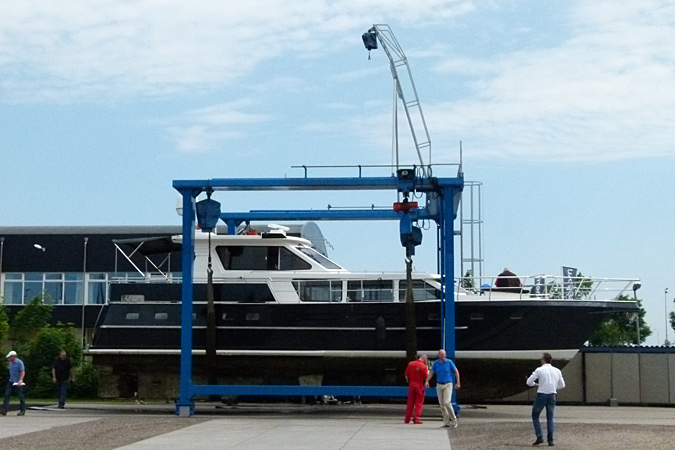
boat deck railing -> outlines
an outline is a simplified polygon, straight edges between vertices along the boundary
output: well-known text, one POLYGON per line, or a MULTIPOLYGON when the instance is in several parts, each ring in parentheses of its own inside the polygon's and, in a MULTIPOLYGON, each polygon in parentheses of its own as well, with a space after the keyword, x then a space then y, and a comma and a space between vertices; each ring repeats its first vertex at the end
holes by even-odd
MULTIPOLYGON (((613 278, 569 277, 545 275, 528 276, 490 277, 462 277, 455 280, 455 301, 500 301, 555 300, 600 301, 631 300, 636 297, 635 293, 640 284, 638 278, 613 278)), ((374 277, 363 274, 358 278, 353 273, 346 277, 304 277, 298 276, 281 279, 266 277, 241 277, 215 280, 219 284, 274 284, 275 295, 297 295, 301 302, 371 302, 369 303, 404 301, 406 286, 404 278, 390 275, 389 277, 374 277)), ((413 296, 416 301, 437 301, 440 297, 440 279, 436 277, 415 278, 413 280, 413 296)), ((110 282, 114 284, 147 284, 162 283, 181 284, 181 278, 177 273, 149 274, 142 276, 111 277, 110 282)))
POLYGON ((464 277, 458 278, 455 283, 457 300, 468 299, 476 295, 491 300, 529 300, 533 299, 552 300, 581 300, 590 301, 633 300, 636 296, 636 292, 641 285, 639 278, 598 278, 582 276, 573 277, 546 275, 526 276, 464 277))

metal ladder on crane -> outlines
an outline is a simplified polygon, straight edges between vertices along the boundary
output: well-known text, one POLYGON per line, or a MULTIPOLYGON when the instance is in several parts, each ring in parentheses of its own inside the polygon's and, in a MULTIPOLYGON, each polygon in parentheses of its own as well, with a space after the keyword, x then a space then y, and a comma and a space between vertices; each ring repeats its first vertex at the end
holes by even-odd
POLYGON ((394 106, 392 152, 395 156, 395 161, 392 165, 398 170, 400 164, 398 138, 398 98, 401 101, 411 133, 421 168, 425 175, 431 163, 431 141, 426 122, 408 61, 401 47, 389 26, 385 24, 374 24, 362 37, 365 47, 369 52, 378 48, 378 40, 390 62, 390 67, 394 83, 394 106), (425 165, 423 153, 428 153, 428 161, 425 165), (406 70, 399 70, 404 66, 406 70))

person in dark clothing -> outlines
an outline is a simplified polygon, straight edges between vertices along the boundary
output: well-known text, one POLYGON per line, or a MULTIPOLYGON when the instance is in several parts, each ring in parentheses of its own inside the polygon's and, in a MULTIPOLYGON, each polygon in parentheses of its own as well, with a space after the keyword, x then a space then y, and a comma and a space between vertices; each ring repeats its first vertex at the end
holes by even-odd
POLYGON ((52 365, 52 376, 57 388, 58 404, 58 409, 64 409, 71 374, 72 363, 65 350, 61 350, 58 357, 54 361, 52 365))
POLYGON ((515 273, 511 272, 508 267, 504 268, 503 272, 499 274, 495 283, 495 284, 499 291, 516 292, 521 292, 522 288, 522 284, 520 280, 515 273))

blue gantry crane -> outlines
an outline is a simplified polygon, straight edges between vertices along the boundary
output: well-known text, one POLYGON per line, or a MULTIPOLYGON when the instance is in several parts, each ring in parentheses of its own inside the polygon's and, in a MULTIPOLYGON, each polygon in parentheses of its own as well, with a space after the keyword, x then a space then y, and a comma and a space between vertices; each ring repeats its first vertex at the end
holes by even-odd
MULTIPOLYGON (((409 249, 420 242, 416 224, 425 219, 437 224, 438 264, 442 285, 441 312, 441 346, 446 349, 449 357, 455 356, 454 265, 454 223, 464 182, 461 176, 445 178, 422 176, 418 167, 398 170, 394 176, 382 177, 281 178, 249 178, 186 180, 175 180, 172 186, 182 195, 182 308, 180 398, 176 408, 179 415, 191 415, 194 410, 193 397, 199 395, 249 395, 278 396, 330 395, 391 397, 408 395, 406 386, 301 386, 279 385, 198 385, 192 380, 193 261, 196 223, 199 212, 200 229, 211 230, 220 219, 227 223, 229 232, 234 232, 239 224, 256 220, 301 220, 399 220, 401 224, 401 243, 409 249), (396 210, 387 211, 372 209, 287 210, 236 212, 222 212, 212 194, 219 191, 295 191, 299 190, 314 191, 396 191, 406 198, 411 195, 423 196, 426 203, 422 206, 411 204, 403 209, 397 201, 396 210), (196 198, 204 192, 209 198, 197 203, 196 198)), ((436 395, 431 390, 428 395, 436 395)))
MULTIPOLYGON (((421 221, 436 222, 437 264, 442 284, 439 316, 441 320, 441 333, 439 347, 445 348, 449 358, 455 356, 454 260, 454 224, 464 183, 460 162, 456 177, 433 177, 431 161, 431 141, 409 65, 401 48, 388 25, 375 25, 362 36, 367 51, 377 49, 379 42, 389 59, 394 85, 394 115, 392 176, 383 177, 363 177, 360 165, 358 177, 309 177, 306 166, 303 178, 245 178, 186 180, 174 180, 173 187, 182 195, 182 301, 180 398, 177 404, 177 414, 188 416, 194 412, 193 396, 230 395, 296 396, 311 395, 401 397, 407 396, 407 386, 357 386, 239 385, 195 384, 192 377, 192 336, 194 235, 197 220, 202 231, 213 231, 220 220, 225 221, 229 233, 235 233, 239 225, 253 221, 362 220, 400 220, 400 242, 406 250, 407 269, 410 274, 415 249, 422 241, 421 221), (221 211, 220 203, 211 197, 218 191, 395 191, 399 199, 390 210, 373 209, 273 210, 240 212, 221 211), (402 166, 399 160, 397 101, 402 103, 420 164, 402 166), (423 205, 409 200, 413 198, 424 198, 423 205), (208 198, 197 202, 197 197, 204 192, 208 198), (428 162, 423 160, 428 150, 428 162)), ((427 395, 436 396, 435 390, 428 390, 427 395)), ((411 295, 406 303, 413 305, 411 295)), ((414 350, 414 343, 407 354, 414 350)))

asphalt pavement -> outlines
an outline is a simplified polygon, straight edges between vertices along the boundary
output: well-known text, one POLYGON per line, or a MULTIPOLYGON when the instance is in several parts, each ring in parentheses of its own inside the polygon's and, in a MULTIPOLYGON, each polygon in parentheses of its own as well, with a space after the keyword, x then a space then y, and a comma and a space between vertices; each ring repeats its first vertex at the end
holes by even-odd
MULTIPOLYGON (((84 403, 70 402, 64 411, 50 407, 29 409, 25 416, 17 416, 15 411, 0 419, 0 449, 136 449, 199 448, 255 450, 308 449, 328 450, 429 448, 458 450, 481 449, 503 449, 530 447, 534 439, 530 418, 530 407, 526 405, 490 405, 483 407, 463 407, 458 429, 443 428, 438 407, 433 404, 425 405, 422 425, 403 424, 404 405, 363 404, 357 405, 243 404, 231 406, 211 403, 199 403, 193 417, 176 417, 174 405, 162 403, 137 404, 131 403, 84 403)), ((675 408, 559 406, 557 412, 556 447, 566 449, 675 449, 675 408)))

